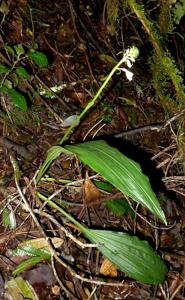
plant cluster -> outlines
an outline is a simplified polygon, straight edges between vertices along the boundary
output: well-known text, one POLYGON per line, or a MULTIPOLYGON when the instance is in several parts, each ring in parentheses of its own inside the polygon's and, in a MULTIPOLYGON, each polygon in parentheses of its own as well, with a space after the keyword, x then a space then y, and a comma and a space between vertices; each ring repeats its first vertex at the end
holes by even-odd
POLYGON ((7 60, 7 64, 0 64, 0 74, 2 77, 0 83, 0 92, 6 95, 8 95, 15 105, 21 109, 21 110, 26 111, 28 106, 25 96, 18 90, 18 86, 20 82, 24 79, 30 81, 30 75, 27 71, 24 65, 25 65, 26 60, 30 60, 34 62, 39 68, 44 68, 48 66, 48 61, 46 55, 43 53, 34 49, 29 49, 31 50, 26 51, 22 45, 16 45, 12 47, 6 44, 2 47, 6 53, 9 60, 7 60))

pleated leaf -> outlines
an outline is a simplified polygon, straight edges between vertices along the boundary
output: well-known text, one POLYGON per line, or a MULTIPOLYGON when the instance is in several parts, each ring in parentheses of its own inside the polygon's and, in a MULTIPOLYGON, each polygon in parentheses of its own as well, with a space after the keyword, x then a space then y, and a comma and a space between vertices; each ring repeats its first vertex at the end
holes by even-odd
POLYGON ((29 51, 27 55, 28 55, 28 57, 32 59, 39 67, 44 68, 48 66, 48 61, 47 56, 43 53, 39 51, 29 51))
POLYGON ((94 170, 100 174, 110 183, 123 193, 137 202, 143 205, 148 208, 151 212, 162 220, 166 224, 166 219, 162 209, 161 208, 157 198, 151 187, 148 177, 144 175, 139 164, 125 156, 117 149, 110 146, 103 140, 93 141, 78 144, 74 145, 69 145, 65 146, 66 149, 78 155, 81 161, 90 166, 94 170))
POLYGON ((165 264, 161 259, 159 255, 151 248, 147 241, 143 241, 126 233, 101 230, 97 230, 87 229, 84 233, 91 242, 97 244, 100 251, 105 256, 123 272, 127 275, 133 278, 142 283, 149 284, 158 284, 163 282, 165 278, 167 272, 167 268, 165 264))
MULTIPOLYGON (((149 245, 146 241, 139 240, 137 237, 133 237, 126 233, 120 232, 115 232, 107 230, 98 230, 90 229, 86 227, 82 224, 77 221, 73 216, 68 213, 60 206, 56 203, 51 200, 47 199, 47 202, 51 207, 58 211, 63 215, 71 222, 77 226, 81 231, 92 243, 96 245, 100 252, 104 255, 114 264, 122 271, 131 277, 143 283, 154 284, 163 283, 167 269, 164 263, 161 259, 156 253, 149 245)), ((46 199, 39 198, 44 202, 46 199)))
POLYGON ((26 111, 27 109, 27 104, 26 99, 23 94, 12 88, 8 89, 7 88, 7 93, 10 97, 11 99, 17 107, 19 107, 21 110, 26 111))
POLYGON ((67 151, 67 150, 60 146, 53 146, 53 148, 52 146, 48 152, 46 159, 40 169, 36 178, 37 182, 39 182, 42 177, 51 164, 55 159, 57 159, 58 156, 63 153, 71 154, 71 152, 67 151))

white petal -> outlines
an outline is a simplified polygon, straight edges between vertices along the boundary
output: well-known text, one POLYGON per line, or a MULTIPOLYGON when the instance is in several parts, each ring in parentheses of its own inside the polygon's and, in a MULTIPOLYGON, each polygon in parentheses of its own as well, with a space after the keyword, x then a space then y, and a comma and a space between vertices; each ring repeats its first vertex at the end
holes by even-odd
POLYGON ((130 71, 125 68, 121 68, 122 71, 124 71, 126 76, 129 81, 131 81, 133 79, 133 75, 135 75, 130 71))

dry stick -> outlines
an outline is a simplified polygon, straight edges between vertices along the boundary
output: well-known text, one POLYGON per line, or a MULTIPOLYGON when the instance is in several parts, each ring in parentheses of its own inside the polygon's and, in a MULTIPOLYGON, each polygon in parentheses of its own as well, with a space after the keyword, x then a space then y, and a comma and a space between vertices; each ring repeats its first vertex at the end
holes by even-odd
POLYGON ((10 160, 12 164, 14 171, 15 183, 19 194, 24 204, 26 209, 30 214, 38 228, 41 232, 43 236, 46 236, 44 231, 41 226, 36 217, 30 206, 22 192, 22 191, 19 184, 19 178, 20 174, 18 164, 14 157, 11 154, 10 156, 10 160))
POLYGON ((135 210, 130 201, 128 198, 128 197, 125 196, 125 197, 127 200, 130 206, 136 215, 138 216, 143 220, 149 225, 153 228, 155 229, 162 230, 169 230, 175 226, 176 225, 176 221, 171 225, 167 227, 159 227, 154 225, 150 222, 144 217, 135 210))
POLYGON ((68 238, 70 239, 82 248, 82 249, 87 248, 93 248, 98 246, 95 244, 90 243, 90 244, 83 243, 69 232, 66 228, 59 223, 54 217, 47 213, 39 210, 34 210, 34 212, 38 214, 47 218, 58 227, 59 227, 59 229, 65 233, 66 237, 70 237, 68 238))
POLYGON ((96 280, 92 280, 79 275, 68 265, 60 258, 59 258, 57 253, 54 249, 50 242, 50 241, 49 237, 47 237, 42 227, 36 217, 34 212, 31 208, 28 202, 23 194, 19 184, 19 168, 17 162, 13 157, 14 156, 10 155, 10 159, 14 170, 15 183, 19 194, 24 204, 26 209, 30 214, 39 230, 45 238, 47 243, 47 245, 51 255, 51 257, 53 257, 71 273, 71 275, 84 282, 88 282, 88 283, 100 285, 113 286, 117 287, 119 286, 123 286, 123 283, 107 283, 102 281, 96 280))
MULTIPOLYGON (((47 245, 48 243, 48 248, 51 254, 51 263, 53 257, 57 256, 56 252, 53 253, 53 248, 49 241, 49 239, 46 235, 42 227, 38 221, 35 215, 27 201, 23 194, 21 189, 19 185, 19 168, 17 162, 13 157, 14 156, 10 155, 10 159, 14 170, 14 174, 16 186, 20 196, 24 204, 26 209, 30 214, 39 230, 46 239, 47 245)), ((69 296, 67 295, 74 296, 64 287, 66 286, 62 285, 61 281, 59 281, 60 286, 62 287, 67 296, 69 296)), ((56 278, 58 281, 58 276, 56 278)), ((72 298, 75 299, 75 297, 72 298)), ((62 263, 62 260, 61 261, 62 263)))
MULTIPOLYGON (((123 282, 121 283, 107 283, 95 280, 88 279, 81 276, 76 273, 70 266, 65 264, 58 256, 55 250, 50 246, 52 252, 51 252, 58 262, 62 264, 70 273, 78 279, 82 280, 84 282, 93 283, 93 284, 111 286, 123 286, 123 282)), ((73 218, 71 215, 66 212, 60 207, 55 203, 48 199, 47 200, 48 204, 53 208, 57 209, 60 212, 76 225, 83 233, 85 229, 85 226, 84 226, 73 218)))
POLYGON ((155 130, 159 132, 160 131, 165 129, 173 122, 180 117, 185 113, 185 109, 182 110, 174 114, 174 116, 167 120, 167 121, 160 124, 152 125, 148 125, 137 128, 132 129, 113 135, 116 138, 121 138, 128 135, 134 135, 132 134, 142 133, 149 130, 155 130))
POLYGON ((68 0, 69 7, 71 16, 72 24, 75 32, 81 44, 83 45, 85 57, 87 63, 88 69, 89 67, 90 74, 92 77, 94 81, 97 85, 98 87, 99 85, 95 77, 94 76, 91 65, 89 59, 86 47, 85 42, 81 37, 77 29, 76 25, 75 18, 77 18, 77 16, 72 3, 70 0, 68 0))
POLYGON ((51 264, 54 275, 60 286, 64 291, 66 294, 66 295, 71 297, 72 299, 77 300, 77 298, 68 290, 60 279, 57 273, 54 262, 54 257, 51 257, 51 264))

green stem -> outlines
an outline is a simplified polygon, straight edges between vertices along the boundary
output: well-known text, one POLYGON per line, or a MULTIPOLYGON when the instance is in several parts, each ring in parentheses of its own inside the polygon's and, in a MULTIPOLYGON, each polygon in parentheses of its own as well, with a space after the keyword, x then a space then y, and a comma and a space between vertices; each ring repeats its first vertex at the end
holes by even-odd
POLYGON ((75 121, 74 121, 66 132, 62 139, 61 139, 59 143, 60 145, 63 144, 64 141, 67 140, 72 132, 73 128, 79 123, 82 118, 87 112, 95 103, 98 98, 101 94, 104 89, 107 85, 108 83, 111 79, 115 72, 118 70, 122 63, 126 62, 128 58, 124 55, 123 57, 116 65, 111 71, 104 82, 101 86, 96 94, 92 100, 90 100, 86 107, 84 109, 75 121))
POLYGON ((38 191, 36 194, 39 198, 41 200, 49 204, 50 206, 58 211, 62 214, 70 221, 78 227, 83 233, 86 233, 90 230, 84 226, 75 219, 63 209, 58 205, 54 202, 40 193, 38 191))

